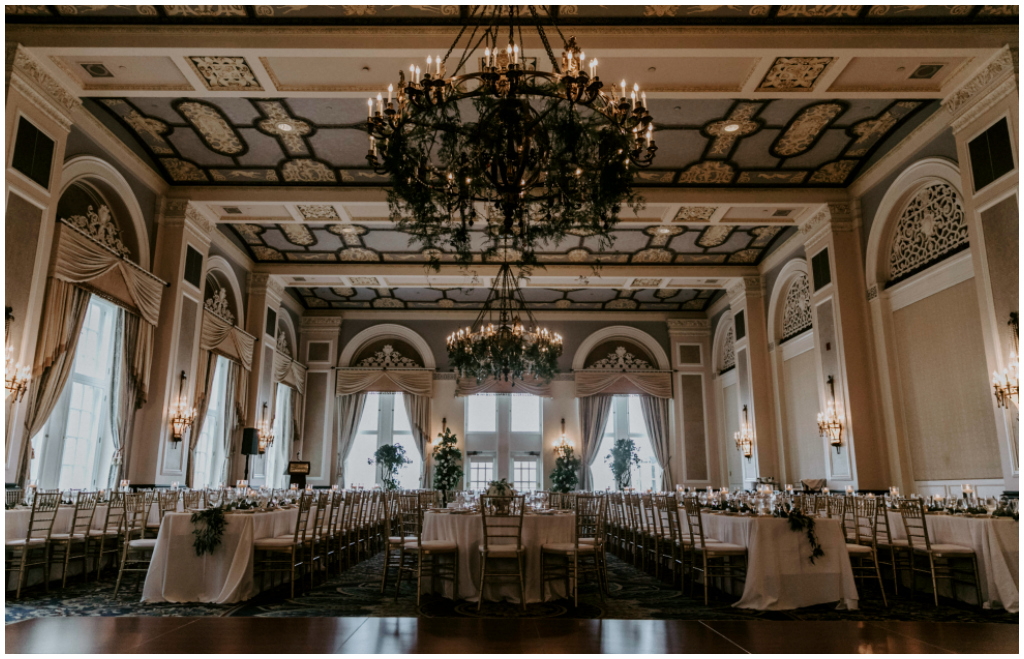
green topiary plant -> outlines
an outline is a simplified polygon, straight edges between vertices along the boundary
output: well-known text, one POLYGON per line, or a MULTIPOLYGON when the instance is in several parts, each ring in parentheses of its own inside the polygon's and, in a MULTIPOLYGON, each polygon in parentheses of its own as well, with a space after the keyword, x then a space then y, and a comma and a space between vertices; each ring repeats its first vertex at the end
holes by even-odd
POLYGON ((631 469, 634 465, 640 466, 640 459, 635 442, 631 439, 616 439, 613 446, 605 461, 610 464, 615 481, 616 489, 620 491, 631 485, 631 469))
POLYGON ((398 489, 397 475, 398 469, 402 466, 411 462, 406 456, 404 447, 400 445, 388 444, 384 444, 378 448, 374 454, 374 458, 380 466, 384 489, 389 491, 398 489))
POLYGON ((566 444, 558 449, 554 468, 550 475, 552 492, 567 493, 575 490, 579 481, 579 470, 581 466, 581 459, 575 456, 571 445, 566 444))
POLYGON ((461 464, 462 452, 457 446, 457 437, 447 426, 439 436, 440 441, 432 450, 434 465, 433 487, 441 492, 444 504, 447 505, 449 493, 456 489, 464 474, 463 468, 461 464))

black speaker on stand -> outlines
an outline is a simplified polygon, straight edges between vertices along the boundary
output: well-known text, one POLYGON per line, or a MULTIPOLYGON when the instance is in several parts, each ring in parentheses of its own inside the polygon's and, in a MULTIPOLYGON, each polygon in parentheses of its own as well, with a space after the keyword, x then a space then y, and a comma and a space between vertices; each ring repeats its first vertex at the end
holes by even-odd
POLYGON ((243 433, 241 449, 241 454, 246 456, 244 480, 248 481, 250 456, 259 454, 259 436, 257 428, 244 428, 243 433))

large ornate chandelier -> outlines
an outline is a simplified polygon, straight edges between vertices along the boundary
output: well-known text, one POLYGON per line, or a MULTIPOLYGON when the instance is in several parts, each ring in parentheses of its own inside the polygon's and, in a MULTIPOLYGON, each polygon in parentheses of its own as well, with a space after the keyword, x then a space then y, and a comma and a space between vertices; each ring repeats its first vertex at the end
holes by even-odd
MULTIPOLYGON (((419 240, 436 269, 442 248, 454 252, 457 261, 466 264, 481 252, 483 260, 511 260, 532 266, 535 246, 544 241, 557 242, 568 234, 595 236, 603 248, 611 243, 609 232, 625 202, 636 210, 640 203, 632 188, 634 169, 649 167, 657 149, 645 95, 637 85, 606 88, 597 74, 598 60, 588 59, 572 37, 565 41, 560 62, 556 60, 535 6, 526 7, 546 51, 552 71, 536 70, 536 58, 525 57, 521 6, 472 6, 469 19, 445 56, 427 57, 425 70, 411 64, 408 77, 400 71, 398 84, 368 100, 369 163, 377 173, 391 176, 390 212, 400 228, 419 240), (483 221, 484 245, 471 243, 470 229, 483 221), (449 68, 449 57, 469 30, 470 34, 456 64, 449 68)), ((548 22, 558 30, 549 14, 548 22)))
POLYGON ((472 326, 455 332, 447 338, 449 363, 456 371, 459 377, 475 377, 478 382, 488 378, 514 382, 529 376, 547 382, 558 372, 557 361, 562 353, 562 337, 539 327, 526 305, 516 278, 509 263, 503 263, 495 279, 487 300, 472 326))

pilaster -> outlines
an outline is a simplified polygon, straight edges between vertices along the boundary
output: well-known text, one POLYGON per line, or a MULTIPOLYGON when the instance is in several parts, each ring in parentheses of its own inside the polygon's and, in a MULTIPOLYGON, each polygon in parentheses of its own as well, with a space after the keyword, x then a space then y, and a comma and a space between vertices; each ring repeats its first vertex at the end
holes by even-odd
MULTIPOLYGON (((277 277, 263 273, 250 273, 248 279, 247 324, 246 331, 258 338, 254 351, 248 391, 248 399, 245 404, 246 416, 245 427, 255 427, 261 418, 263 404, 274 405, 274 363, 278 320, 284 287, 277 277)), ((262 483, 265 478, 264 468, 265 458, 255 456, 250 460, 249 479, 254 485, 262 483)), ((238 471, 234 476, 234 481, 241 477, 244 472, 245 458, 236 461, 238 471)), ((273 410, 267 412, 272 415, 273 410)))
POLYGON ((311 472, 307 482, 317 485, 329 485, 336 482, 337 465, 338 457, 334 440, 335 390, 334 370, 340 351, 340 332, 343 318, 339 315, 331 316, 303 316, 300 321, 299 338, 299 355, 305 358, 307 365, 306 392, 304 399, 304 438, 301 447, 301 459, 311 461, 311 472))
POLYGON ((677 483, 687 486, 706 487, 716 483, 712 475, 718 473, 719 445, 710 438, 718 436, 715 415, 711 403, 714 399, 713 386, 713 364, 710 319, 668 319, 667 323, 669 332, 670 354, 674 381, 673 385, 675 413, 673 418, 675 445, 673 471, 677 483))
MULTIPOLYGON (((171 199, 163 198, 158 213, 154 273, 169 283, 161 302, 160 319, 154 338, 154 355, 148 403, 137 413, 128 475, 133 484, 167 484, 184 481, 187 453, 184 442, 172 442, 170 415, 178 400, 181 372, 185 372, 187 380, 184 393, 189 405, 195 405, 194 394, 202 323, 203 291, 208 252, 214 223, 186 199, 171 199), (196 258, 200 260, 198 270, 195 265, 196 258)), ((192 428, 190 432, 199 432, 199 428, 192 428)))

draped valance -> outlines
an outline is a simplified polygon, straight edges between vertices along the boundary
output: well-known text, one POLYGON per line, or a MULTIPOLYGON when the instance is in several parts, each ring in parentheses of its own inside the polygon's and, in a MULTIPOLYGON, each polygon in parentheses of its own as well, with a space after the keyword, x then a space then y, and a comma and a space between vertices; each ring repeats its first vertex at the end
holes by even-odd
POLYGON ((433 370, 420 368, 401 368, 397 369, 363 368, 337 368, 336 395, 340 396, 366 392, 400 392, 429 397, 433 396, 433 370))
POLYGON ((113 250, 62 219, 58 224, 57 250, 53 266, 53 277, 85 288, 138 314, 145 322, 154 327, 158 323, 162 294, 166 283, 139 266, 123 258, 113 250))
POLYGON ((456 396, 469 396, 479 394, 525 394, 550 398, 552 395, 550 382, 539 380, 531 376, 527 379, 508 382, 491 377, 479 382, 472 378, 458 378, 456 386, 456 396))
POLYGON ((574 373, 577 399, 600 394, 626 394, 647 395, 659 398, 672 398, 672 371, 646 370, 621 370, 585 369, 574 373))
POLYGON ((255 338, 249 334, 208 310, 204 310, 203 322, 200 343, 200 349, 210 351, 237 362, 247 371, 251 371, 255 338))
POLYGON ((303 365, 282 352, 276 352, 274 360, 274 381, 284 384, 292 388, 299 394, 304 394, 306 375, 307 368, 303 365))

